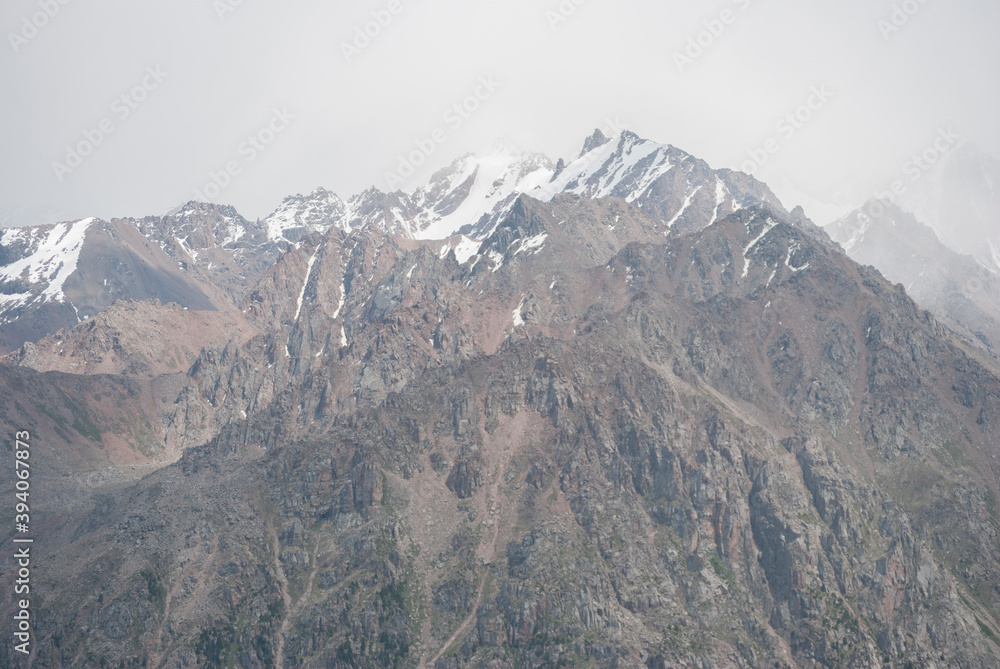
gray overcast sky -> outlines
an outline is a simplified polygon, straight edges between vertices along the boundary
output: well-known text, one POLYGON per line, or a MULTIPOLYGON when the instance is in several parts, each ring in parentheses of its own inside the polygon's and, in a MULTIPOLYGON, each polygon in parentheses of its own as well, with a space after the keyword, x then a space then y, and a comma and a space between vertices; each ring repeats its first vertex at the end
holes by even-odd
POLYGON ((78 218, 160 214, 189 199, 231 160, 242 170, 216 198, 250 217, 265 216, 287 195, 324 186, 345 197, 372 185, 387 189, 385 173, 439 127, 448 137, 404 188, 417 186, 435 168, 504 136, 520 148, 575 158, 586 135, 613 118, 641 136, 677 146, 719 167, 739 168, 772 137, 777 150, 757 172, 789 206, 802 203, 813 218, 825 223, 826 204, 855 205, 899 175, 908 156, 931 145, 940 126, 947 126, 999 156, 998 99, 1000 84, 1000 2, 988 0, 847 0, 809 3, 787 0, 715 0, 711 2, 666 2, 647 0, 416 0, 345 2, 310 0, 177 0, 161 3, 105 0, 5 0, 0 9, 0 120, 0 223, 10 225, 78 218), (474 93, 482 76, 500 85, 458 129, 443 118, 449 107, 474 93), (348 62, 342 49, 373 16, 392 7, 399 10, 375 38, 348 62), (806 102, 814 86, 833 93, 798 129, 775 125, 806 102), (269 126, 276 107, 295 116, 260 153, 241 143, 269 126), (67 163, 66 148, 99 136, 104 135, 92 152, 58 177, 53 162, 67 163), (675 58, 707 25, 720 35, 701 34, 704 52, 680 69, 675 58), (887 38, 878 21, 891 21, 894 5, 915 12, 887 38), (120 99, 145 83, 136 100, 120 99))

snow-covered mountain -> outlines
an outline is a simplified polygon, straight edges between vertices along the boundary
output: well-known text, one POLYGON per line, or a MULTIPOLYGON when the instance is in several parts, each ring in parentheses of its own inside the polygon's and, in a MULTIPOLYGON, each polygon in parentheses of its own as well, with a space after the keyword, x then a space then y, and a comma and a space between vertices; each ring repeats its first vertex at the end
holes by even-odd
POLYGON ((1000 274, 1000 160, 984 152, 969 142, 947 153, 914 183, 901 198, 899 204, 933 229, 942 242, 956 252, 968 255, 995 274, 1000 274))
POLYGON ((269 239, 273 241, 285 240, 296 243, 304 234, 311 232, 324 232, 334 225, 343 226, 343 222, 347 217, 347 205, 334 193, 323 188, 319 188, 307 195, 298 194, 286 197, 275 211, 263 221, 269 239))
POLYGON ((223 299, 215 287, 187 269, 127 219, 117 219, 109 222, 89 217, 83 220, 36 227, 7 229, 0 237, 0 352, 9 352, 27 341, 35 341, 62 328, 68 328, 101 312, 118 299, 158 299, 194 309, 214 309, 223 299))
POLYGON ((479 239, 488 236, 522 193, 546 202, 562 192, 588 198, 621 197, 678 232, 694 232, 741 208, 762 205, 782 214, 788 213, 767 186, 748 175, 726 169, 714 170, 706 163, 673 146, 652 142, 627 131, 610 138, 597 131, 586 140, 580 156, 568 164, 536 153, 521 153, 501 143, 483 155, 464 155, 433 175, 428 184, 411 191, 386 193, 374 187, 345 200, 322 188, 307 196, 288 197, 264 222, 271 239, 294 241, 303 230, 321 231, 333 225, 347 231, 363 227, 417 239, 444 239, 460 233, 479 239))
POLYGON ((748 187, 764 185, 732 178, 736 174, 728 170, 714 171, 704 162, 677 148, 642 139, 630 132, 624 132, 612 140, 597 131, 587 141, 580 157, 554 174, 550 184, 530 194, 546 201, 558 193, 569 193, 592 199, 611 197, 622 198, 642 208, 646 213, 680 231, 690 231, 700 229, 725 216, 744 207, 762 204, 784 212, 784 208, 769 189, 748 187))
POLYGON ((495 151, 482 157, 464 156, 447 168, 436 173, 428 185, 416 190, 409 198, 418 212, 409 226, 413 237, 421 239, 435 239, 448 237, 460 231, 478 233, 494 228, 502 213, 508 210, 518 195, 541 188, 550 180, 554 169, 553 163, 544 155, 531 153, 519 154, 502 145, 497 145, 495 151))
POLYGON ((332 192, 321 188, 306 196, 297 195, 286 198, 278 208, 264 220, 270 239, 296 242, 304 231, 323 231, 335 226, 348 232, 358 228, 366 228, 417 239, 445 239, 485 218, 494 221, 521 193, 539 188, 551 179, 554 165, 541 154, 521 154, 497 144, 496 149, 482 156, 464 155, 432 176, 429 183, 410 192, 385 193, 373 187, 344 200, 332 192))
POLYGON ((677 148, 647 140, 627 130, 609 138, 597 130, 584 143, 580 156, 567 164, 536 153, 520 152, 500 142, 483 155, 464 155, 434 174, 427 184, 409 191, 384 192, 372 187, 345 200, 327 189, 287 197, 267 219, 250 222, 230 206, 189 202, 164 216, 139 219, 113 219, 111 223, 87 221, 5 231, 0 246, 0 343, 8 351, 100 312, 116 299, 159 299, 194 308, 230 308, 238 304, 284 251, 308 238, 336 227, 346 232, 362 229, 421 240, 459 239, 453 245, 467 254, 509 214, 522 194, 547 203, 560 194, 591 199, 622 197, 662 226, 663 234, 695 232, 740 209, 759 205, 788 218, 823 242, 829 239, 799 211, 788 213, 768 187, 747 174, 717 169, 677 148))
POLYGON ((191 202, 162 217, 102 220, 94 218, 43 226, 6 229, 0 235, 0 353, 5 353, 99 314, 117 300, 160 300, 196 310, 231 310, 288 245, 271 242, 263 225, 243 219, 233 207, 191 202))
MULTIPOLYGON (((0 240, 0 262, 4 263, 0 270, 0 313, 5 314, 10 310, 32 304, 60 303, 65 301, 64 288, 67 280, 76 270, 85 237, 96 219, 88 218, 82 220, 32 228, 15 228, 4 230, 0 240)), ((10 315, 0 315, 0 321, 9 323, 10 315)))

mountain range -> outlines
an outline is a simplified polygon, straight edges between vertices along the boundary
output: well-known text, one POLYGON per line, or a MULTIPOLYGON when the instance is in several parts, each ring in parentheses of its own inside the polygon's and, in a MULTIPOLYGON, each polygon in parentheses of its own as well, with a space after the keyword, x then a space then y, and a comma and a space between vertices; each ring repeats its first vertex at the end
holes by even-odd
MULTIPOLYGON (((369 190, 345 200, 325 190, 288 198, 266 219, 250 222, 228 207, 191 202, 163 217, 82 221, 3 233, 3 378, 13 400, 2 405, 5 426, 32 432, 33 530, 46 557, 32 573, 35 667, 557 667, 1000 667, 1000 460, 1000 381, 992 272, 975 259, 949 250, 913 217, 894 208, 877 220, 851 216, 824 230, 781 204, 764 183, 626 132, 611 139, 596 131, 570 163, 504 150, 461 158, 411 193, 369 190)), ((11 667, 24 665, 9 635, 0 640, 0 654, 11 667)), ((4 491, 14 488, 13 469, 1 473, 4 491)), ((3 600, 0 615, 9 620, 15 603, 3 600)), ((0 562, 3 578, 13 579, 14 565, 0 562)))
POLYGON ((595 130, 577 161, 555 164, 539 154, 520 154, 499 144, 489 155, 461 157, 412 192, 385 193, 373 188, 344 200, 326 189, 287 198, 263 221, 248 221, 231 207, 191 202, 162 217, 102 221, 94 219, 34 228, 8 229, 0 241, 0 351, 8 352, 94 315, 117 299, 157 299, 197 310, 232 308, 282 252, 308 234, 322 234, 334 227, 344 231, 369 228, 411 239, 442 239, 461 233, 480 240, 492 231, 522 193, 544 201, 564 192, 590 198, 619 197, 641 208, 679 234, 696 230, 746 206, 762 205, 782 214, 787 213, 767 186, 742 173, 711 169, 707 164, 674 147, 644 140, 627 131, 612 140, 595 130))

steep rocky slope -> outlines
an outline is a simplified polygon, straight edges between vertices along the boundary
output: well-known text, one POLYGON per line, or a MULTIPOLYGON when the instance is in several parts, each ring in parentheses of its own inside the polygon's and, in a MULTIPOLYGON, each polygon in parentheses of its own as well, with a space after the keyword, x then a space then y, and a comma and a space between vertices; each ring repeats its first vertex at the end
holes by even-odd
POLYGON ((86 375, 103 374, 153 379, 163 375, 187 372, 203 348, 223 347, 232 340, 243 345, 255 332, 240 311, 233 309, 214 311, 192 311, 173 303, 163 304, 158 301, 116 301, 106 310, 69 331, 61 330, 35 343, 27 342, 21 348, 1 359, 5 363, 27 367, 42 372, 56 371, 86 375))
POLYGON ((331 231, 288 251, 245 296, 242 306, 261 334, 202 352, 186 376, 183 405, 211 421, 214 438, 127 490, 108 492, 80 517, 55 517, 45 540, 59 567, 38 572, 36 666, 456 667, 645 666, 781 667, 1000 667, 997 493, 1000 380, 996 369, 893 286, 774 211, 746 207, 688 236, 627 200, 559 195, 547 203, 521 196, 477 249, 461 238, 429 244, 372 230, 331 231))

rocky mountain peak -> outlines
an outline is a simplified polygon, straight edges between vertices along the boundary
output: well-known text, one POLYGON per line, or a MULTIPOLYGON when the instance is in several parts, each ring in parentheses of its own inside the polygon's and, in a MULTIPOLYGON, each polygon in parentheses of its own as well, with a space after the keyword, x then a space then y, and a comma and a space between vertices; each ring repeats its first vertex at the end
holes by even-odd
POLYGON ((263 221, 269 240, 277 241, 297 242, 303 235, 311 233, 321 233, 333 227, 351 230, 346 216, 347 206, 336 193, 319 187, 307 195, 298 194, 286 197, 278 208, 263 221))
POLYGON ((585 140, 582 150, 578 157, 581 157, 610 141, 608 137, 599 129, 595 129, 594 133, 585 140))
MULTIPOLYGON (((585 142, 585 150, 575 162, 555 164, 542 154, 521 151, 504 142, 498 142, 487 153, 463 155, 434 173, 426 184, 410 190, 385 193, 374 187, 348 199, 343 208, 335 201, 317 221, 316 230, 333 225, 346 230, 367 227, 417 239, 445 239, 459 232, 477 238, 487 237, 522 192, 543 200, 564 192, 591 198, 620 197, 644 207, 654 216, 684 232, 698 229, 744 206, 762 204, 783 212, 781 204, 766 186, 749 176, 725 170, 713 171, 707 164, 674 147, 645 140, 628 130, 610 138, 598 130, 585 142)), ((267 220, 290 221, 308 214, 296 212, 308 205, 291 198, 267 220)), ((287 223, 275 224, 276 231, 287 223)))

